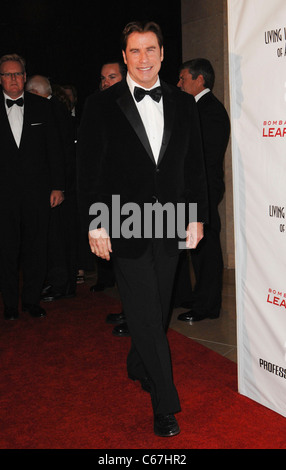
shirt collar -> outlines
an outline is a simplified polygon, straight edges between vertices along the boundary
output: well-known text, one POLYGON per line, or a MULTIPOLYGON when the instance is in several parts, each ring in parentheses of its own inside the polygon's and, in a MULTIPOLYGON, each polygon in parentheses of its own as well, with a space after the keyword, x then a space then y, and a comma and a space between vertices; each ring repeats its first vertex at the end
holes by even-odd
MULTIPOLYGON (((130 90, 133 96, 134 92, 135 85, 136 86, 146 89, 148 88, 141 87, 138 83, 137 83, 130 77, 129 73, 127 73, 126 80, 130 90)), ((160 81, 159 76, 155 84, 150 88, 147 89, 149 90, 150 90, 156 87, 160 86, 160 81)))
POLYGON ((195 101, 198 102, 200 98, 206 94, 206 93, 210 92, 210 89, 209 88, 205 88, 204 90, 195 96, 195 101))

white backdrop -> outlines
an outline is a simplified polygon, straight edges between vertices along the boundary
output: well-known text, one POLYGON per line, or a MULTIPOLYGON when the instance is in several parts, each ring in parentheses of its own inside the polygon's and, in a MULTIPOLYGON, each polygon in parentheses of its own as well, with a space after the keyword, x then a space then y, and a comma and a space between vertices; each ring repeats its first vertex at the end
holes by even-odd
POLYGON ((234 197, 236 260, 237 325, 238 333, 238 372, 239 392, 286 417, 286 211, 286 0, 228 0, 229 57, 234 197))

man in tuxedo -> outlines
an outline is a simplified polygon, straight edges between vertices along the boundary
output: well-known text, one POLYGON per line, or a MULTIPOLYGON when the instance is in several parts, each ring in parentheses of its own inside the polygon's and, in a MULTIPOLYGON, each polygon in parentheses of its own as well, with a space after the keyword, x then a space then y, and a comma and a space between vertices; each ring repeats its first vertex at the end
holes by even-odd
POLYGON ((22 300, 22 310, 29 312, 32 317, 42 317, 46 315, 45 310, 39 306, 40 297, 46 271, 46 259, 47 237, 50 209, 60 205, 64 199, 63 192, 65 181, 64 169, 57 132, 53 122, 49 101, 25 92, 24 87, 26 79, 25 64, 24 60, 16 54, 1 56, 0 63, 0 78, 2 89, 0 100, 0 192, 1 196, 0 215, 1 219, 0 248, 1 284, 5 318, 10 320, 18 318, 18 296, 19 287, 18 270, 20 261, 23 273, 22 300))
POLYGON ((53 117, 59 133, 62 154, 64 155, 66 182, 65 185, 65 202, 52 210, 50 215, 48 239, 48 259, 45 286, 42 292, 42 302, 48 302, 66 298, 74 297, 76 293, 77 261, 77 209, 76 186, 76 165, 74 136, 72 118, 66 105, 53 95, 52 87, 48 78, 40 75, 35 75, 28 78, 25 87, 26 91, 48 99, 51 105, 53 117))
POLYGON ((206 318, 214 319, 219 317, 222 300, 223 266, 223 260, 220 239, 221 225, 218 206, 223 197, 225 188, 224 183, 224 172, 223 165, 225 152, 227 147, 230 133, 230 123, 228 115, 223 105, 212 93, 215 79, 214 69, 209 61, 203 58, 198 58, 183 63, 180 69, 178 86, 182 91, 194 96, 197 103, 200 120, 207 177, 209 202, 209 220, 204 227, 204 238, 195 250, 191 250, 190 254, 195 276, 195 285, 192 293, 191 286, 189 260, 186 253, 182 253, 177 274, 174 297, 179 296, 191 310, 179 315, 177 319, 187 322, 201 321, 206 318))
MULTIPOLYGON (((125 77, 126 73, 124 64, 120 62, 114 62, 113 61, 102 64, 100 78, 99 90, 104 91, 120 81, 125 77)), ((108 261, 100 258, 98 258, 97 263, 97 283, 89 288, 91 292, 97 292, 102 291, 109 287, 113 287, 115 283, 115 278, 113 266, 112 261, 108 261)), ((123 312, 117 314, 109 313, 106 319, 107 323, 120 323, 125 320, 125 316, 123 312)), ((97 90, 95 93, 99 92, 97 90)))
MULTIPOLYGON (((110 61, 112 62, 107 62, 102 65, 101 70, 100 84, 99 89, 102 91, 106 90, 126 77, 126 68, 124 63, 120 61, 116 62, 110 61)), ((90 291, 95 292, 102 291, 106 288, 114 286, 116 283, 112 259, 108 261, 98 257, 97 264, 97 273, 98 277, 97 284, 91 286, 90 291)), ((116 325, 111 333, 115 336, 122 337, 130 336, 124 310, 118 313, 109 313, 106 318, 106 322, 110 324, 116 325)))
POLYGON ((166 229, 168 222, 164 221, 162 233, 144 223, 145 211, 151 206, 155 211, 166 204, 172 207, 176 213, 177 203, 182 203, 184 208, 189 208, 189 203, 197 203, 197 217, 190 216, 185 222, 176 217, 184 230, 185 247, 194 248, 203 236, 203 223, 207 218, 207 192, 198 115, 194 99, 159 79, 159 72, 164 55, 162 34, 158 24, 151 22, 144 24, 133 22, 125 27, 122 37, 123 58, 128 70, 126 78, 88 101, 83 114, 79 135, 79 183, 82 192, 88 191, 83 197, 88 198, 92 213, 86 222, 88 228, 91 251, 98 256, 108 260, 112 257, 119 291, 131 337, 131 347, 127 360, 127 372, 130 379, 139 381, 144 389, 150 391, 153 411, 155 435, 167 437, 177 435, 181 431, 174 414, 180 411, 180 402, 173 380, 170 352, 166 335, 170 310, 171 293, 180 249, 179 235, 172 236, 166 229), (93 219, 99 207, 104 212, 107 206, 110 220, 93 219), (130 206, 140 218, 130 222, 128 215, 130 206), (136 232, 141 223, 141 230, 136 232))

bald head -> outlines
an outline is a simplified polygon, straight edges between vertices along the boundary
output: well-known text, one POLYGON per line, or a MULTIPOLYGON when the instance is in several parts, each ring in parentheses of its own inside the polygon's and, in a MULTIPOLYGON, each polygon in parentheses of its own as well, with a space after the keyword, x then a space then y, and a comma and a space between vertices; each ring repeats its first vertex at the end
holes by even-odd
POLYGON ((29 92, 35 94, 39 95, 46 98, 50 96, 52 94, 52 90, 50 82, 47 77, 39 75, 34 75, 27 80, 25 89, 29 92))

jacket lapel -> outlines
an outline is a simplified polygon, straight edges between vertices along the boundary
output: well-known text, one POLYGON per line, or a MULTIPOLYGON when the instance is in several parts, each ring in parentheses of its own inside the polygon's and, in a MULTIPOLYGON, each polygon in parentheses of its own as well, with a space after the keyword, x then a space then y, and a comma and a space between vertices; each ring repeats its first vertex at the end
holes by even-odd
POLYGON ((4 93, 3 95, 1 88, 0 91, 2 95, 2 97, 0 97, 0 125, 2 130, 3 128, 3 135, 7 136, 9 141, 11 145, 15 146, 16 149, 18 149, 17 145, 12 132, 8 118, 5 106, 4 97, 4 93))
POLYGON ((19 149, 23 144, 24 140, 30 125, 30 121, 29 117, 30 115, 30 108, 31 110, 30 103, 30 96, 29 92, 25 92, 24 95, 24 108, 23 125, 21 138, 20 143, 19 149))
POLYGON ((157 165, 161 162, 167 148, 171 135, 173 127, 175 115, 175 102, 172 96, 171 90, 165 82, 161 82, 163 97, 164 121, 164 130, 163 135, 162 144, 159 155, 157 165))
POLYGON ((132 127, 136 133, 144 147, 148 155, 155 164, 155 162, 152 150, 150 145, 149 140, 142 121, 135 104, 132 96, 130 92, 127 83, 124 87, 124 91, 121 95, 117 100, 117 102, 123 113, 124 113, 132 127))

